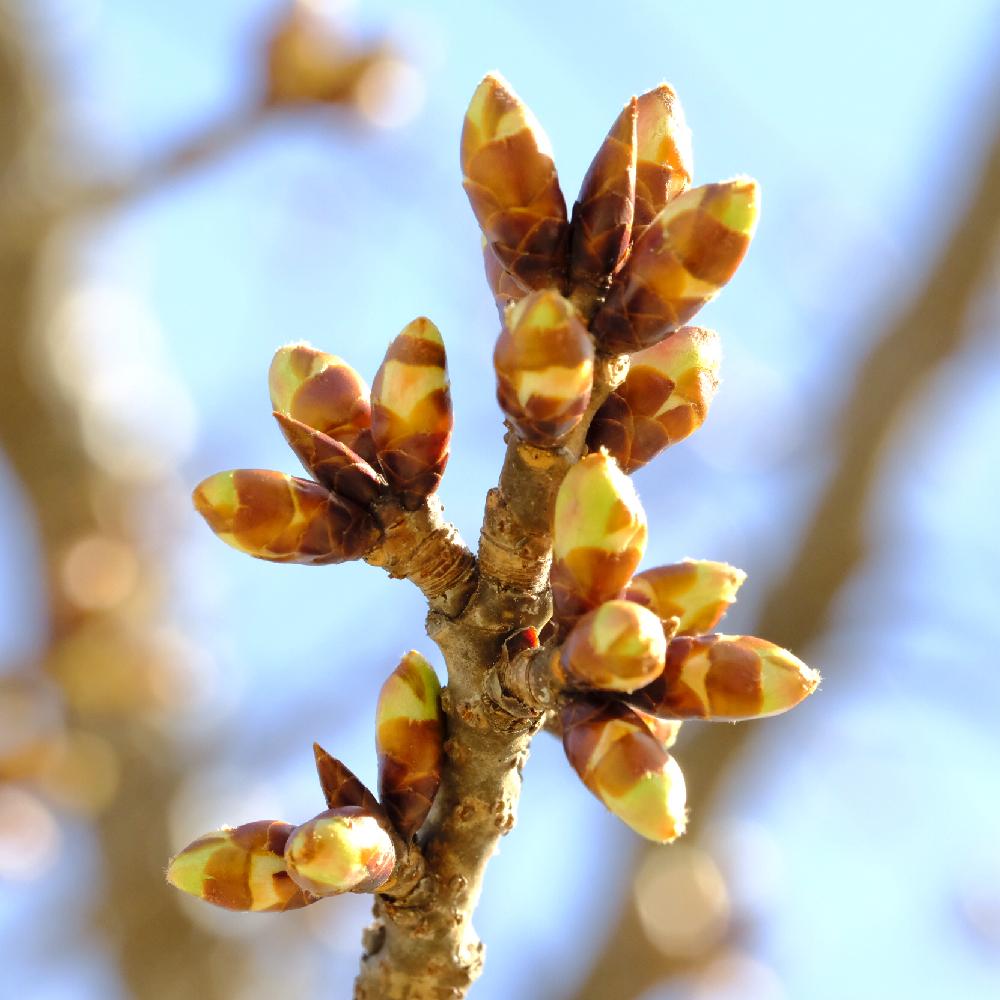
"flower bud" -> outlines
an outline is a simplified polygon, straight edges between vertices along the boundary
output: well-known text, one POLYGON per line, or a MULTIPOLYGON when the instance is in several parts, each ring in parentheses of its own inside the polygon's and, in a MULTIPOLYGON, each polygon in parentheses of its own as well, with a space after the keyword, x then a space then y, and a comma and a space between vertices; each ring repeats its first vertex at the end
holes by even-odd
POLYGON ((614 281, 606 301, 594 318, 591 328, 601 346, 608 352, 635 352, 654 345, 686 322, 729 281, 745 254, 756 225, 759 201, 757 183, 745 176, 724 182, 691 189, 671 200, 635 241, 627 266, 614 281))
POLYGON ((679 618, 678 634, 685 635, 705 633, 713 629, 735 601, 737 593, 746 578, 745 572, 727 564, 705 560, 685 560, 678 563, 661 566, 640 573, 630 582, 626 591, 626 598, 647 607, 661 619, 679 618))
POLYGON ((596 413, 588 432, 588 448, 606 447, 627 474, 646 464, 661 451, 687 437, 701 426, 718 385, 718 371, 721 354, 719 336, 712 331, 696 327, 684 327, 652 347, 632 355, 628 374, 624 382, 612 392, 596 413))
POLYGON ((606 601, 618 597, 642 558, 647 538, 646 517, 632 483, 604 450, 588 455, 569 470, 556 496, 553 530, 553 561, 550 577, 556 618, 567 624, 606 601))
POLYGON ((553 289, 533 292, 510 309, 494 353, 498 402, 519 436, 524 440, 542 447, 551 446, 571 431, 580 421, 588 405, 593 381, 594 346, 591 338, 571 303, 553 289))
POLYGON ((380 811, 380 807, 373 793, 340 761, 332 756, 316 743, 313 747, 318 776, 328 807, 333 809, 345 806, 357 806, 376 816, 380 811))
POLYGON ((636 134, 637 102, 634 97, 616 119, 589 168, 573 211, 571 231, 570 277, 573 284, 603 289, 625 262, 629 248, 635 204, 636 170, 636 134))
POLYGON ((379 792, 382 805, 395 827, 407 839, 421 827, 429 812, 440 783, 443 748, 443 720, 440 702, 440 686, 434 671, 422 655, 415 651, 409 651, 381 688, 376 711, 376 744, 379 768, 379 792))
POLYGON ((269 386, 272 405, 274 410, 325 434, 350 448, 371 464, 376 462, 370 439, 371 417, 368 386, 355 370, 338 357, 317 350, 305 344, 294 344, 283 347, 276 352, 269 371, 269 386))
POLYGON ((649 685, 628 695, 628 701, 641 710, 662 718, 686 719, 699 718, 715 721, 737 721, 776 715, 793 708, 816 689, 821 677, 791 653, 765 640, 748 636, 713 635, 677 637, 668 644, 664 673, 649 685))
POLYGON ((380 475, 362 458, 344 444, 294 419, 275 411, 274 415, 287 441, 308 472, 330 491, 364 506, 368 506, 383 493, 386 484, 380 475))
POLYGON ((372 814, 357 806, 344 806, 327 810, 293 830, 288 837, 284 857, 289 875, 303 890, 317 896, 329 896, 349 892, 367 893, 374 892, 387 882, 395 867, 396 857, 391 838, 372 814))
POLYGON ((499 74, 490 74, 479 84, 466 114, 461 141, 461 162, 464 178, 463 185, 483 234, 503 267, 526 288, 562 287, 566 268, 569 231, 565 206, 548 138, 528 108, 499 74))
POLYGON ((646 685, 656 678, 663 668, 667 645, 661 621, 654 613, 639 605, 625 600, 608 601, 580 618, 570 632, 562 648, 556 667, 562 681, 568 685, 602 690, 627 692, 646 685))
POLYGON ((300 888, 288 875, 283 856, 286 842, 293 829, 290 824, 267 820, 248 823, 233 829, 223 829, 200 837, 185 848, 170 861, 166 875, 168 882, 180 890, 218 906, 233 910, 265 912, 295 909, 315 902, 315 898, 300 888))
POLYGON ((693 161, 690 132, 678 97, 669 84, 663 83, 638 98, 636 137, 637 149, 635 213, 632 238, 636 240, 668 201, 687 189, 693 175, 693 161))
POLYGON ((493 295, 501 322, 504 321, 507 307, 519 301, 527 294, 527 290, 503 267, 490 245, 482 238, 482 247, 484 267, 488 285, 493 295))
POLYGON ((565 706, 561 715, 564 750, 569 761, 587 787, 615 815, 643 837, 662 843, 673 841, 684 832, 686 792, 683 776, 677 764, 636 713, 621 703, 574 699, 565 706))
POLYGON ((341 562, 361 557, 378 540, 379 532, 369 513, 350 501, 340 498, 316 483, 270 470, 234 470, 218 473, 204 480, 192 493, 195 507, 218 537, 231 546, 254 557, 271 561, 317 565, 341 562))
POLYGON ((390 485, 400 496, 406 509, 414 510, 438 488, 448 458, 453 418, 445 351, 440 332, 428 318, 420 317, 409 324, 391 343, 372 386, 372 434, 379 462, 390 485))

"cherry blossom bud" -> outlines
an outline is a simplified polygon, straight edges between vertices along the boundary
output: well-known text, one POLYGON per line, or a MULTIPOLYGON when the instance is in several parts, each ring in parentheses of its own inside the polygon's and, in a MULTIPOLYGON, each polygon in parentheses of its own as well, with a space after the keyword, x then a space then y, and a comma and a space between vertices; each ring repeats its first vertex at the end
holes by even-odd
POLYGON ((377 800, 371 791, 340 761, 332 756, 316 743, 313 747, 318 776, 328 807, 333 809, 345 806, 357 806, 375 815, 379 814, 380 808, 377 800))
POLYGON ((271 470, 233 470, 215 474, 198 485, 193 494, 195 507, 218 537, 231 546, 254 557, 271 561, 317 565, 341 562, 358 558, 370 549, 379 538, 379 531, 369 513, 350 501, 341 498, 316 483, 271 470))
POLYGON ((619 702, 574 699, 565 706, 561 714, 564 750, 569 761, 587 787, 609 810, 643 837, 662 843, 673 841, 684 832, 686 792, 683 776, 678 765, 637 714, 619 702))
POLYGON ((344 806, 327 810, 293 830, 288 836, 284 857, 289 876, 304 890, 316 896, 329 896, 349 892, 367 893, 374 892, 388 881, 395 867, 396 857, 391 838, 375 816, 358 806, 344 806))
POLYGON ((594 346, 591 338, 572 304, 555 290, 535 291, 510 308, 494 354, 498 401, 520 438, 541 447, 554 445, 578 424, 588 406, 593 380, 594 346))
POLYGON ((632 483, 604 450, 588 455, 569 470, 557 493, 553 529, 553 562, 550 576, 556 617, 567 624, 601 604, 620 595, 641 559, 645 549, 647 537, 646 517, 632 483))
POLYGON ((605 303, 597 313, 590 329, 607 352, 634 352, 653 346, 692 318, 730 280, 744 256, 756 226, 759 201, 757 183, 745 176, 692 189, 671 200, 635 241, 627 266, 616 278, 605 303))
POLYGON ((248 823, 232 829, 225 829, 204 835, 190 844, 170 861, 166 875, 168 881, 178 889, 215 905, 232 910, 266 912, 299 908, 316 901, 314 897, 304 891, 289 877, 283 857, 286 843, 293 827, 288 823, 266 820, 248 823))
POLYGON ((626 591, 627 599, 646 606, 661 619, 679 618, 678 634, 685 635, 705 633, 713 629, 735 601, 737 593, 746 578, 745 572, 727 564, 705 560, 685 560, 679 563, 660 566, 640 573, 630 582, 626 591))
POLYGON ((526 288, 562 287, 566 270, 569 234, 565 202, 560 188, 548 138, 532 113, 498 73, 485 76, 473 96, 466 115, 461 142, 461 162, 464 178, 463 184, 483 234, 502 266, 526 288))
POLYGON ((632 355, 627 378, 608 397, 595 415, 588 433, 588 448, 606 447, 626 473, 631 473, 647 463, 664 449, 686 438, 702 425, 718 385, 718 370, 721 357, 720 340, 715 332, 697 327, 684 327, 652 347, 632 355))
POLYGON ((372 386, 372 434, 379 462, 390 485, 400 496, 406 509, 414 510, 437 489, 448 459, 453 417, 444 343, 437 328, 428 318, 420 317, 406 326, 390 345, 372 386))
POLYGON ((556 664, 556 670, 562 682, 572 686, 612 691, 631 691, 649 684, 663 669, 667 643, 660 619, 646 608, 626 600, 615 600, 607 602, 580 618, 569 633, 556 664))
POLYGON ((796 706, 817 688, 820 675, 789 652, 765 640, 748 636, 713 635, 678 637, 669 642, 664 671, 655 681, 627 696, 629 702, 644 712, 663 718, 683 719, 698 718, 716 721, 738 721, 780 714, 796 706))
POLYGON ((379 765, 379 791, 382 805, 395 827, 405 839, 420 829, 428 814, 440 783, 443 748, 443 719, 440 702, 440 686, 435 673, 424 657, 416 651, 409 651, 381 688, 376 713, 376 743, 379 765))

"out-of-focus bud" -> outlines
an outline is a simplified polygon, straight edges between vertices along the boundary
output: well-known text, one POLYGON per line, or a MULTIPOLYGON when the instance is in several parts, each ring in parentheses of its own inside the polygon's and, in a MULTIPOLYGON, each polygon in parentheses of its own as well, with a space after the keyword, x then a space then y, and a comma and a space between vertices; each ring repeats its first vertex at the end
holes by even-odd
POLYGON ((355 504, 331 493, 319 484, 271 470, 233 470, 215 474, 198 485, 193 494, 194 505, 216 535, 230 546, 257 558, 273 561, 317 565, 343 562, 360 557, 372 547, 379 537, 379 532, 370 514, 355 504))
POLYGON ((483 237, 482 247, 485 273, 489 287, 493 295, 501 322, 505 320, 506 311, 508 306, 521 300, 529 292, 502 265, 491 247, 483 237))
POLYGON ((578 424, 588 406, 593 380, 594 344, 576 310, 570 302, 555 290, 540 290, 532 293, 510 309, 494 353, 498 402, 519 436, 530 443, 544 447, 554 445, 578 424))
POLYGON ((274 415, 288 443, 306 469, 324 486, 341 496, 365 506, 369 505, 382 494, 385 488, 385 482, 366 461, 341 442, 275 410, 274 415))
POLYGON ((667 643, 660 619, 648 609, 626 600, 615 600, 604 603, 578 620, 567 637, 555 666, 559 679, 570 686, 603 690, 629 692, 649 684, 663 669, 667 643))
POLYGON ((378 756, 380 800, 392 823, 404 838, 408 838, 419 829, 428 815, 440 783, 443 748, 443 720, 440 702, 440 686, 434 671, 424 657, 416 651, 409 651, 381 688, 376 711, 376 747, 378 756))
POLYGON ((371 415, 368 386, 356 371, 340 358, 317 350, 305 344, 294 344, 280 348, 274 356, 269 373, 269 386, 272 405, 274 410, 325 434, 350 448, 371 464, 376 461, 370 438, 371 415))
POLYGON ((621 703, 574 699, 565 706, 561 714, 564 750, 569 761, 587 787, 620 819, 642 836, 657 842, 671 842, 684 832, 686 792, 683 776, 677 764, 636 713, 621 703))
POLYGON ((379 814, 380 808, 375 795, 342 762, 335 758, 316 743, 313 747, 318 776, 328 807, 333 809, 345 806, 357 806, 374 815, 379 814))
POLYGON ((570 277, 573 285, 584 285, 594 288, 604 288, 625 262, 631 238, 636 186, 636 137, 637 101, 634 97, 616 119, 589 168, 573 211, 571 230, 570 277))
POLYGON ((669 644, 663 673, 649 685, 628 695, 629 702, 644 712, 663 718, 683 719, 698 718, 716 721, 738 721, 780 714, 796 706, 817 688, 821 676, 789 652, 765 640, 748 636, 713 635, 676 637, 669 644))
POLYGON ((444 343, 437 328, 428 318, 420 317, 406 326, 390 345, 372 386, 372 434, 379 462, 390 485, 400 496, 405 507, 414 510, 438 487, 448 458, 453 419, 444 343))
POLYGON ((315 901, 314 897, 305 892, 289 877, 283 856, 287 840, 293 828, 290 824, 268 820, 248 823, 233 829, 225 829, 204 835, 190 844, 170 861, 166 875, 168 881, 178 889, 218 906, 233 910, 267 912, 299 908, 315 901))
POLYGON ((367 893, 374 892, 388 881, 395 867, 396 858, 391 839, 374 815, 357 806, 344 806, 327 810, 296 828, 288 835, 284 858, 289 875, 303 890, 316 896, 329 896, 348 892, 367 893))
POLYGON ((306 103, 354 104, 358 88, 365 75, 388 57, 388 51, 382 46, 361 50, 336 31, 332 22, 308 10, 305 4, 294 2, 276 27, 267 42, 267 99, 272 104, 306 103))
POLYGON ((630 582, 626 591, 626 599, 646 606, 661 619, 679 618, 678 634, 685 635, 705 633, 714 628, 735 601, 737 593, 746 578, 745 572, 728 564, 706 560, 685 560, 679 563, 660 566, 640 573, 630 582))
POLYGON ((499 74, 489 74, 480 82, 467 110, 461 140, 461 162, 464 178, 463 184, 480 227, 500 263, 527 288, 562 287, 565 279, 569 237, 565 200, 560 189, 549 140, 533 114, 499 74))
POLYGON ((609 395, 596 414, 588 432, 588 448, 606 447, 627 474, 634 472, 666 448, 683 440, 702 425, 718 385, 718 370, 721 357, 720 338, 713 331, 697 327, 684 327, 652 347, 632 355, 628 374, 624 382, 609 395))
POLYGON ((642 558, 647 540, 646 517, 632 483, 604 450, 588 455, 569 470, 558 492, 555 505, 553 532, 553 561, 550 577, 556 618, 567 624, 606 601, 618 597, 642 558))
POLYGON ((632 353, 656 344, 687 321, 729 281, 744 256, 756 226, 759 201, 757 183, 747 176, 691 189, 670 201, 635 242, 627 265, 613 283, 609 295, 590 326, 599 343, 606 351, 632 353))
POLYGON ((687 188, 693 175, 693 160, 690 130, 687 125, 679 98, 669 84, 664 83, 638 98, 636 188, 633 239, 637 239, 653 219, 669 201, 687 188))

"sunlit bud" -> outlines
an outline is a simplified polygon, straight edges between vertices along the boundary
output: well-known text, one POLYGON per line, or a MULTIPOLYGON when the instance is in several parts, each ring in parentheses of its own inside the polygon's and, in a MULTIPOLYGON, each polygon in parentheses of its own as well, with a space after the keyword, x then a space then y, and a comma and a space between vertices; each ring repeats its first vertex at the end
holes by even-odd
POLYGON ((646 685, 656 678, 663 668, 667 644, 661 621, 654 613, 639 605, 625 600, 608 601, 580 618, 570 632, 562 648, 556 667, 561 679, 566 685, 603 690, 629 692, 646 685))
POLYGON ((639 710, 631 706, 636 715, 640 718, 652 734, 665 749, 670 749, 675 743, 683 724, 682 720, 671 720, 661 719, 639 710))
POLYGON ((355 370, 340 358, 317 350, 305 344, 294 344, 283 347, 276 352, 269 371, 269 385, 272 407, 276 411, 301 422, 346 445, 371 464, 375 461, 370 438, 371 417, 368 386, 355 370))
POLYGON ((528 292, 503 266, 490 246, 483 237, 482 246, 485 273, 489 287, 493 295, 501 321, 504 321, 506 310, 508 306, 522 299, 528 292))
POLYGON ((385 488, 385 482, 367 462, 344 444, 302 423, 276 411, 274 415, 288 443, 304 466, 323 486, 345 498, 367 506, 382 494, 385 488))
POLYGON ((679 618, 678 635, 706 633, 713 629, 735 601, 737 593, 747 576, 743 571, 725 563, 689 559, 678 563, 661 566, 640 573, 630 582, 626 591, 627 599, 644 605, 662 619, 679 618))
POLYGON ((189 845, 170 861, 166 875, 168 881, 178 889, 218 906, 239 911, 279 911, 298 908, 315 902, 315 898, 305 892, 289 877, 284 860, 285 846, 293 827, 286 823, 267 820, 248 823, 233 829, 225 829, 204 835, 189 845))
POLYGON ((373 814, 377 814, 380 808, 374 795, 342 762, 335 758, 316 743, 313 747, 318 776, 328 807, 333 809, 345 806, 357 806, 373 814))
POLYGON ((632 355, 627 378, 604 402, 593 419, 588 434, 588 448, 606 447, 627 474, 637 470, 666 448, 684 439, 701 426, 718 385, 718 372, 721 355, 720 338, 713 331, 696 327, 683 327, 656 345, 632 355))
POLYGON ((372 386, 372 434, 379 462, 390 485, 399 495, 407 509, 416 509, 439 485, 448 457, 453 418, 444 344, 437 328, 428 318, 420 317, 409 324, 391 343, 372 386))
POLYGON ((636 172, 636 136, 637 102, 634 97, 616 119, 589 168, 573 211, 571 232, 570 279, 575 284, 603 287, 624 263, 630 243, 635 202, 636 172))
POLYGON ((574 699, 565 706, 561 715, 564 750, 569 761, 584 783, 609 810, 643 837, 659 842, 671 842, 684 832, 686 793, 683 776, 677 764, 637 714, 621 703, 574 699))
POLYGON ((588 454, 568 471, 556 497, 553 530, 553 560, 550 578, 556 617, 566 624, 608 600, 618 597, 642 558, 647 538, 646 517, 632 483, 605 451, 588 454))
POLYGON ((593 380, 594 345, 574 306, 555 290, 535 291, 509 309, 494 355, 498 402, 519 436, 530 443, 545 447, 555 444, 578 424, 588 406, 593 380))
POLYGON ((602 347, 609 352, 635 352, 654 345, 689 320, 729 281, 745 254, 757 222, 759 199, 756 182, 746 177, 691 189, 670 201, 635 242, 627 265, 613 283, 609 295, 590 326, 602 347))
POLYGON ((360 557, 378 540, 379 532, 370 514, 352 502, 338 497, 319 484, 271 470, 233 470, 215 474, 198 485, 193 494, 195 507, 218 537, 240 551, 264 560, 317 565, 342 562, 360 557))
POLYGON ((395 866, 396 858, 391 839, 373 814, 357 806, 344 806, 327 810, 293 830, 288 837, 284 857, 288 872, 293 880, 304 890, 317 896, 328 896, 348 892, 373 893, 389 879, 395 866))
POLYGON ((722 721, 736 721, 776 715, 793 708, 817 688, 821 676, 791 653, 765 640, 748 636, 713 635, 676 637, 668 645, 665 668, 659 679, 627 696, 629 701, 641 710, 660 717, 679 719, 698 718, 722 721))
POLYGON ((440 702, 440 686, 434 671, 424 657, 416 651, 409 651, 381 688, 376 711, 376 747, 378 756, 380 800, 392 823, 405 839, 420 829, 429 812, 440 783, 443 741, 443 720, 440 702))
POLYGON ((562 287, 566 268, 569 234, 565 202, 560 188, 548 138, 533 114, 498 73, 485 76, 473 96, 466 114, 461 141, 461 162, 464 178, 463 184, 480 227, 500 263, 527 288, 562 287))
POLYGON ((693 161, 690 130, 687 126, 680 101, 669 84, 664 83, 638 98, 637 134, 636 197, 633 238, 637 238, 670 199, 684 191, 693 177, 693 161))
POLYGON ((386 58, 388 52, 378 47, 362 50, 336 31, 331 20, 320 16, 309 9, 307 3, 292 3, 269 38, 267 46, 267 98, 272 103, 305 103, 318 102, 339 104, 354 103, 358 88, 365 75, 386 58))

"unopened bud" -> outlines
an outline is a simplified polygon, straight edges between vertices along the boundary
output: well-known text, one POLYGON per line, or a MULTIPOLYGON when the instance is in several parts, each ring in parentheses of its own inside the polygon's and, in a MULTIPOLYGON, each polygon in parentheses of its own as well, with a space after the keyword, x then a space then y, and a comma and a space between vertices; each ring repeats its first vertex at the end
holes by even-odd
POLYGON ((286 823, 268 820, 248 823, 232 829, 225 829, 204 835, 187 846, 170 861, 166 875, 168 882, 184 892, 218 906, 233 910, 267 912, 299 908, 315 901, 314 897, 300 888, 289 876, 284 859, 285 846, 293 827, 286 823))
POLYGON ((192 493, 195 507, 218 537, 231 546, 254 557, 271 561, 317 565, 342 562, 360 557, 372 547, 379 537, 379 532, 370 514, 359 506, 332 493, 319 484, 271 470, 233 470, 218 473, 204 480, 192 493))
POLYGON ((686 123, 682 107, 678 97, 669 84, 664 83, 638 98, 637 135, 636 197, 633 239, 637 239, 653 219, 669 201, 687 188, 693 175, 693 158, 691 146, 691 133, 686 123))
POLYGON ((573 211, 571 230, 570 279, 576 285, 604 288, 625 262, 630 243, 635 203, 636 175, 636 136, 637 102, 634 97, 616 119, 589 168, 573 211))
POLYGON ((532 293, 510 309, 494 353, 498 401, 520 437, 530 443, 544 447, 554 445, 578 424, 588 406, 593 380, 594 346, 591 338, 572 304, 555 290, 544 290, 532 293))
POLYGON ((561 287, 565 279, 569 233, 565 202, 560 188, 548 138, 532 113, 500 75, 490 74, 479 84, 466 113, 461 142, 461 162, 464 178, 463 185, 483 234, 503 267, 527 288, 561 287))
POLYGON ((736 596, 747 576, 743 571, 728 564, 706 560, 685 560, 679 563, 660 566, 640 573, 630 582, 626 591, 627 599, 646 606, 661 619, 679 618, 678 634, 683 635, 706 633, 713 629, 736 600, 736 596))
POLYGON ((655 614, 640 605, 624 600, 608 601, 580 618, 570 632, 562 648, 557 664, 562 680, 569 685, 602 690, 627 692, 646 685, 656 678, 663 668, 667 645, 661 621, 655 614))
POLYGON ((718 385, 718 372, 721 355, 719 336, 713 331, 696 327, 684 327, 652 347, 633 354, 626 380, 612 392, 596 413, 588 433, 588 448, 606 447, 627 474, 634 472, 666 448, 686 438, 702 425, 718 385))
POLYGON ((440 686, 435 673, 424 657, 416 651, 409 651, 381 688, 376 713, 376 747, 378 755, 380 800, 392 823, 405 839, 420 829, 429 812, 440 783, 443 748, 443 719, 440 702, 440 686))
POLYGON ((428 318, 420 317, 412 322, 392 341, 372 386, 372 434, 379 462, 390 485, 400 496, 406 509, 414 510, 438 488, 448 458, 453 419, 444 343, 437 328, 428 318))
POLYGON ((678 637, 669 642, 664 672, 651 684, 628 695, 628 701, 643 711, 664 718, 685 719, 698 718, 716 721, 738 721, 780 714, 796 706, 817 688, 821 676, 791 653, 765 640, 748 636, 713 635, 678 637))
POLYGON ((625 476, 605 451, 588 454, 568 471, 556 497, 553 530, 553 559, 551 581, 556 617, 566 624, 608 600, 618 597, 642 558, 647 540, 646 518, 631 480, 625 476))
POLYGON ((344 806, 326 811, 291 831, 285 849, 285 862, 291 878, 304 890, 317 896, 329 896, 348 892, 367 893, 374 892, 388 881, 395 867, 396 857, 391 838, 373 815, 356 806, 344 806))
POLYGON ((686 791, 683 776, 677 764, 636 713, 621 703, 574 699, 565 706, 561 715, 564 750, 569 761, 587 787, 615 815, 643 837, 658 842, 670 842, 682 834, 686 824, 686 791))
POLYGON ((744 176, 732 180, 691 189, 671 200, 635 242, 627 265, 615 280, 606 301, 595 316, 591 329, 605 351, 632 353, 654 345, 689 320, 728 283, 745 254, 757 223, 759 197, 756 182, 744 176))
POLYGON ((371 417, 368 386, 356 371, 340 358, 317 350, 305 344, 294 344, 283 347, 276 352, 269 371, 269 386, 272 405, 274 410, 325 434, 350 448, 371 464, 375 461, 370 438, 371 417))

